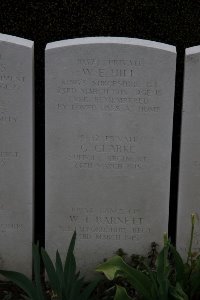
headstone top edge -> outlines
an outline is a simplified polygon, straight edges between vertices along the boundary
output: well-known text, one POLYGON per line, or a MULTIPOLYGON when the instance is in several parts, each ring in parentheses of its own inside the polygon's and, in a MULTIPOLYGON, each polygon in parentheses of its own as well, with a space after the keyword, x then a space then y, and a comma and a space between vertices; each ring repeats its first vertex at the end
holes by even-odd
POLYGON ((0 32, 0 42, 6 42, 19 45, 30 48, 33 48, 34 42, 30 40, 14 36, 5 34, 1 34, 0 32))
POLYGON ((136 46, 141 46, 158 49, 174 53, 176 54, 176 47, 168 44, 141 39, 134 38, 120 37, 86 37, 82 38, 77 38, 64 40, 48 43, 45 50, 50 50, 63 47, 80 45, 91 44, 124 44, 136 46))
POLYGON ((196 46, 195 46, 188 48, 186 48, 185 53, 186 56, 190 55, 199 54, 200 54, 200 45, 196 46))

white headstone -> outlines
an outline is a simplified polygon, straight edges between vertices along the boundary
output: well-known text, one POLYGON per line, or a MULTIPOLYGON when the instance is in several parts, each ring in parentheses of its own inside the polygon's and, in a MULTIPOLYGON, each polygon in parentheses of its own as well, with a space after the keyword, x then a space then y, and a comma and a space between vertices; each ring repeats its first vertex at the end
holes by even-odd
POLYGON ((33 42, 28 40, 11 36, 0 34, 0 269, 13 270, 22 272, 31 277, 32 261, 32 230, 33 232, 32 220, 33 208, 32 210, 33 198, 33 42))
MULTIPOLYGON (((181 253, 186 257, 189 245, 191 228, 191 214, 196 213, 198 219, 200 216, 200 143, 200 47, 193 47, 186 49, 185 62, 184 87, 183 105, 182 122, 181 143, 180 165, 179 184, 178 211, 177 234, 177 246, 181 253)), ((200 251, 200 225, 197 219, 195 226, 195 235, 193 247, 193 251, 200 251)))
POLYGON ((48 44, 46 50, 46 248, 53 258, 57 248, 64 256, 75 227, 77 232, 76 254, 79 268, 86 272, 91 270, 105 258, 112 256, 117 249, 122 248, 129 253, 146 253, 152 241, 160 242, 164 232, 168 230, 169 189, 174 91, 176 54, 175 47, 155 42, 128 38, 96 37, 61 41, 48 44))

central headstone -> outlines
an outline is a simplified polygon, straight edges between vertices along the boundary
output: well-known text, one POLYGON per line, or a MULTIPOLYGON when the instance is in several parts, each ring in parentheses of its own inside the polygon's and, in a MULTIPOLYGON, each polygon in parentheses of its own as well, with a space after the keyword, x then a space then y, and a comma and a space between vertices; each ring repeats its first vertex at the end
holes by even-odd
POLYGON ((164 232, 168 229, 169 190, 174 92, 176 54, 175 47, 150 41, 126 38, 95 37, 61 41, 48 44, 46 50, 46 248, 53 258, 57 249, 65 255, 73 232, 76 228, 77 234, 76 254, 79 268, 87 273, 105 258, 109 257, 119 248, 123 248, 126 252, 143 254, 147 252, 152 241, 160 243, 164 232))
POLYGON ((30 277, 32 276, 32 253, 33 231, 33 131, 33 42, 28 40, 7 35, 0 34, 0 269, 19 271, 30 277))

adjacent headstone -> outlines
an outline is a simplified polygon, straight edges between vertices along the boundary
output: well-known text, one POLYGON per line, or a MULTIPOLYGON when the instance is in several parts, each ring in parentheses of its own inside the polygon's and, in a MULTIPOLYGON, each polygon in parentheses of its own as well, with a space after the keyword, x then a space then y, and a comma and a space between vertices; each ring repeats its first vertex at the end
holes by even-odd
POLYGON ((178 209, 177 236, 177 246, 182 255, 186 257, 189 245, 191 228, 191 214, 195 213, 197 217, 195 227, 195 233, 193 247, 193 251, 200 251, 200 226, 199 222, 200 212, 200 137, 200 47, 194 47, 186 49, 185 62, 184 87, 182 123, 181 142, 180 163, 179 186, 178 209))
POLYGON ((24 273, 31 278, 32 262, 32 237, 33 227, 32 222, 33 206, 33 42, 28 40, 11 36, 0 34, 0 269, 15 270, 24 273))
POLYGON ((77 235, 76 251, 78 266, 81 270, 87 272, 93 269, 106 258, 112 256, 117 249, 122 248, 128 253, 147 253, 152 241, 160 243, 164 232, 168 230, 169 191, 174 92, 176 54, 175 47, 155 42, 128 38, 95 37, 61 41, 48 44, 46 50, 46 249, 54 258, 57 248, 64 257, 73 232, 76 227, 77 235))

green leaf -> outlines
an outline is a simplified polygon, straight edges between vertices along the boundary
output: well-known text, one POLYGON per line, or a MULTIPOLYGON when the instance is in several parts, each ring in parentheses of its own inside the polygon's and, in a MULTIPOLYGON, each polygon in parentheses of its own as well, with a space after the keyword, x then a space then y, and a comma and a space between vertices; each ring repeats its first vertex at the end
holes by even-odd
POLYGON ((66 286, 64 280, 64 272, 62 263, 60 255, 58 251, 56 251, 56 265, 55 263, 56 273, 58 278, 60 289, 60 297, 64 300, 67 296, 68 295, 64 296, 64 292, 66 288, 66 286))
POLYGON ((174 259, 175 268, 176 272, 176 279, 178 282, 182 282, 184 280, 185 276, 185 269, 183 261, 180 255, 173 245, 170 244, 169 247, 174 259))
POLYGON ((68 250, 65 262, 64 271, 65 272, 67 273, 68 267, 68 266, 70 263, 74 249, 75 245, 76 235, 76 231, 75 231, 72 237, 68 250))
POLYGON ((122 258, 118 256, 114 256, 114 257, 110 259, 106 262, 100 265, 96 270, 96 271, 101 272, 103 272, 108 279, 111 280, 119 276, 121 276, 128 279, 128 280, 131 284, 137 291, 139 293, 144 297, 144 299, 150 300, 155 300, 155 298, 153 299, 151 293, 151 280, 145 274, 140 271, 133 268, 132 268, 125 263, 122 258))
POLYGON ((131 300, 133 299, 129 297, 126 291, 126 289, 120 286, 117 286, 116 292, 114 300, 131 300))
POLYGON ((23 290, 31 299, 32 300, 41 300, 39 299, 38 299, 36 289, 33 284, 31 280, 30 280, 24 275, 20 273, 12 271, 8 271, 0 270, 0 274, 4 276, 9 280, 13 282, 23 290))
POLYGON ((152 286, 151 287, 151 291, 152 297, 156 298, 159 293, 158 285, 157 280, 157 276, 156 272, 153 272, 147 265, 146 267, 148 272, 149 278, 150 276, 152 286))
POLYGON ((200 290, 200 271, 196 271, 195 273, 195 270, 193 274, 192 272, 190 279, 191 291, 191 296, 193 296, 198 292, 199 294, 200 290))
POLYGON ((84 290, 81 295, 81 300, 85 300, 89 299, 90 296, 98 284, 100 280, 98 279, 92 282, 86 287, 85 286, 84 290))
POLYGON ((157 258, 157 263, 156 261, 157 267, 157 271, 158 279, 163 279, 164 276, 167 275, 168 271, 169 271, 168 266, 169 266, 168 257, 168 248, 169 250, 168 246, 164 246, 160 253, 159 254, 157 258))
POLYGON ((159 254, 157 258, 157 281, 159 285, 159 296, 161 300, 168 300, 169 282, 169 280, 168 279, 171 268, 169 265, 168 257, 169 249, 168 243, 167 242, 159 254))
POLYGON ((56 253, 56 272, 59 279, 59 280, 63 279, 64 272, 62 263, 60 255, 58 251, 56 253))
POLYGON ((169 290, 169 294, 174 297, 173 298, 173 299, 178 300, 189 300, 188 296, 186 295, 181 286, 178 282, 176 285, 176 287, 170 286, 169 290))
POLYGON ((61 293, 60 286, 57 274, 56 273, 54 266, 48 254, 43 247, 41 250, 41 253, 44 265, 49 279, 49 282, 53 291, 61 297, 61 293))
POLYGON ((196 268, 200 270, 200 252, 196 259, 196 268))
POLYGON ((39 248, 39 244, 35 245, 33 245, 33 255, 34 269, 35 281, 37 293, 38 299, 43 300, 45 299, 44 296, 41 283, 40 265, 40 259, 39 248))
POLYGON ((75 258, 73 253, 75 244, 76 236, 76 231, 75 231, 72 237, 68 250, 65 262, 64 269, 64 282, 66 286, 65 293, 65 294, 67 298, 70 292, 71 286, 75 277, 76 269, 76 263, 75 258))
POLYGON ((102 272, 109 280, 113 280, 116 276, 116 273, 120 271, 124 271, 124 262, 120 256, 115 256, 111 258, 97 267, 96 270, 98 272, 102 272))
POLYGON ((21 295, 21 297, 25 300, 32 300, 30 298, 24 295, 21 295))
POLYGON ((12 298, 12 293, 10 292, 4 296, 2 300, 11 300, 12 298))
POLYGON ((70 290, 70 294, 67 299, 67 300, 71 300, 80 299, 78 298, 82 299, 81 296, 81 289, 83 286, 84 282, 83 278, 81 278, 77 280, 73 282, 73 283, 70 290))

